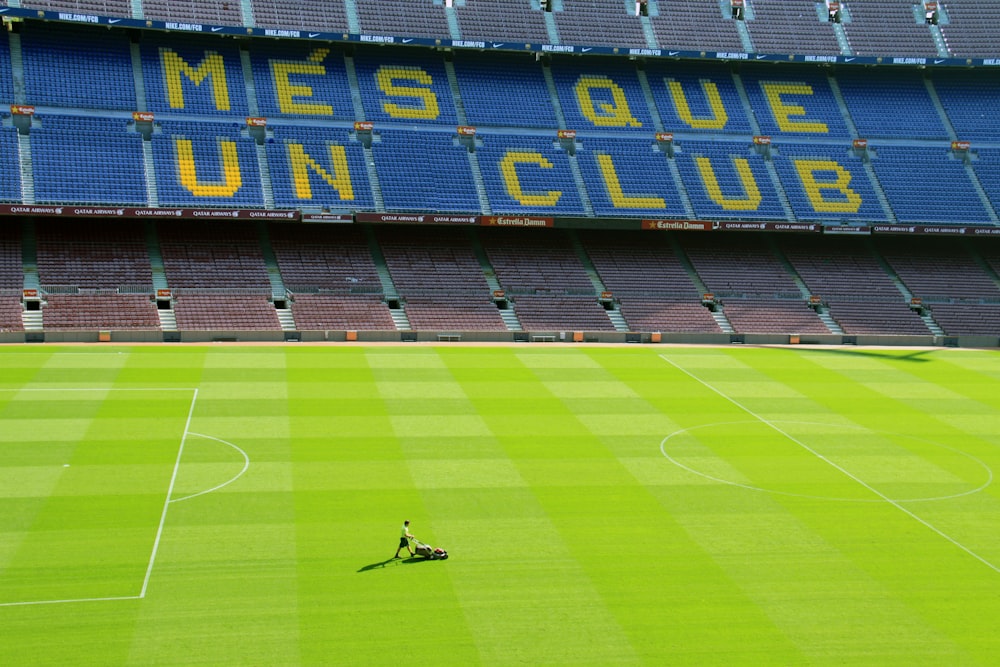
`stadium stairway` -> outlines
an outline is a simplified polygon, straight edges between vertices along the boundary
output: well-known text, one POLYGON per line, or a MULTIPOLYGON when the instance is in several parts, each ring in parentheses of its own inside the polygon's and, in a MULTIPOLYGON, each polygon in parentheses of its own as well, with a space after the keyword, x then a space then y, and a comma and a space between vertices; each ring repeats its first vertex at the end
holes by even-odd
MULTIPOLYGON (((914 296, 893 268, 877 250, 869 237, 869 239, 865 239, 865 244, 869 250, 875 257, 879 264, 906 300, 911 303, 914 296)), ((936 336, 940 336, 944 335, 944 331, 934 320, 929 310, 924 309, 919 316, 930 332, 936 336)))
MULTIPOLYGON (((670 233, 669 238, 670 244, 679 262, 694 284, 701 294, 709 293, 707 287, 702 280, 674 236, 670 233)), ((710 309, 710 314, 724 333, 734 333, 735 330, 722 308, 710 309)))
MULTIPOLYGON (((471 228, 469 234, 474 253, 482 269, 484 277, 490 290, 495 294, 503 289, 498 280, 494 269, 490 262, 478 236, 471 228)), ((498 308, 499 314, 508 331, 522 331, 523 328, 515 312, 513 302, 507 299, 505 308, 498 308)))
POLYGON ((149 258, 154 290, 168 289, 169 285, 165 274, 162 257, 155 225, 154 221, 146 221, 145 228, 147 251, 149 258))
POLYGON ((365 230, 368 239, 368 243, 386 302, 389 308, 390 314, 397 330, 411 330, 411 325, 406 315, 403 299, 399 295, 388 269, 384 255, 379 245, 373 229, 369 226, 365 230))

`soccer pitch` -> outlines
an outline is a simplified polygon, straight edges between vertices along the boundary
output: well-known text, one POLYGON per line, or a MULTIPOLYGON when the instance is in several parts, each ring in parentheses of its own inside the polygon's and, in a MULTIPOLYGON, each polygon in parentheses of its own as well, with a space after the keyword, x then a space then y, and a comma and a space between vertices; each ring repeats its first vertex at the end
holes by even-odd
POLYGON ((0 665, 377 665, 405 662, 457 665, 994 665, 1000 652, 1000 498, 1000 352, 985 350, 514 345, 4 346, 0 355, 0 665), (449 551, 449 561, 392 560, 403 518, 419 539, 449 551))

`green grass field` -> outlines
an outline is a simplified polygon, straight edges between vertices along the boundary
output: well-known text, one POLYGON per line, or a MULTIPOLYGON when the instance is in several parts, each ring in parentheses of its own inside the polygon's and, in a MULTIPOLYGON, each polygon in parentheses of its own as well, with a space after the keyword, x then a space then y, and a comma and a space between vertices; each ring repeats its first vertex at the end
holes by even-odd
POLYGON ((996 665, 1000 649, 1000 489, 1000 355, 995 351, 632 346, 285 346, 8 346, 0 355, 0 665, 582 665, 996 665), (420 539, 450 551, 449 561, 391 560, 404 517, 420 539))

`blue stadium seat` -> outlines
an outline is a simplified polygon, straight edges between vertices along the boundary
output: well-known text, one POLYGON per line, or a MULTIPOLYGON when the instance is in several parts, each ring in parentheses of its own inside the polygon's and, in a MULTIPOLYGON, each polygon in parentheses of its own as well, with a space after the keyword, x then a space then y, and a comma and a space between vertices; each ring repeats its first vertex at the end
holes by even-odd
POLYGON ((952 158, 948 147, 936 148, 892 146, 879 146, 875 157, 871 163, 894 212, 899 221, 912 223, 961 224, 989 224, 991 220, 962 162, 952 158))
POLYGON ((390 51, 358 49, 353 59, 367 121, 398 121, 407 123, 434 124, 455 126, 458 122, 453 98, 443 61, 435 54, 425 51, 394 50, 390 51))
POLYGON ((365 157, 361 144, 352 140, 348 130, 298 126, 271 126, 273 136, 266 146, 276 208, 292 208, 290 209, 329 207, 334 209, 371 210, 374 206, 370 185, 364 161, 365 157), (338 156, 335 164, 334 152, 338 156), (346 164, 346 175, 342 169, 346 164))
POLYGON ((776 68, 772 66, 764 68, 749 66, 741 70, 741 78, 761 131, 762 135, 802 138, 849 138, 850 136, 839 105, 830 87, 826 74, 812 67, 788 67, 776 68))
POLYGON ((455 52, 454 57, 455 72, 468 123, 474 126, 547 128, 553 129, 558 127, 558 121, 541 66, 531 54, 514 55, 495 53, 455 52))
POLYGON ((781 143, 774 152, 773 160, 785 193, 797 219, 804 220, 851 222, 886 221, 887 217, 878 199, 874 188, 860 158, 850 151, 847 145, 834 146, 815 143, 781 143))
POLYGON ((478 160, 493 213, 526 213, 580 215, 584 213, 582 202, 565 152, 555 146, 556 139, 554 132, 552 138, 499 134, 482 135, 482 145, 477 148, 478 160))
POLYGON ((163 121, 160 125, 161 132, 153 135, 152 145, 160 205, 168 206, 203 207, 262 207, 264 203, 261 182, 254 141, 244 135, 238 123, 204 123, 173 121, 163 121))
POLYGON ((686 215, 675 183, 669 168, 666 154, 656 148, 652 139, 613 139, 587 138, 582 141, 582 148, 577 150, 577 156, 594 212, 598 216, 622 216, 647 215, 681 217, 686 215))
POLYGON ((628 130, 651 133, 656 131, 636 72, 630 61, 614 59, 553 58, 551 68, 554 82, 567 128, 579 130, 593 129, 628 130))
POLYGON ((684 140, 675 158, 692 205, 698 218, 710 220, 717 218, 740 219, 739 218, 781 220, 786 218, 775 188, 767 171, 763 157, 755 153, 748 142, 734 143, 684 140))
POLYGON ((0 104, 8 105, 14 101, 13 85, 12 76, 10 75, 11 69, 9 47, 6 31, 0 30, 0 74, 0 104))
POLYGON ((980 68, 972 71, 966 71, 948 68, 948 70, 932 74, 933 86, 959 140, 994 142, 997 136, 997 121, 992 111, 1000 107, 1000 73, 993 70, 980 68))
POLYGON ((976 151, 977 159, 971 163, 974 171, 983 188, 987 193, 994 210, 1000 212, 1000 148, 983 148, 976 151))
POLYGON ((737 134, 752 135, 753 131, 730 69, 723 65, 685 62, 681 64, 649 60, 645 65, 647 79, 665 130, 669 132, 695 132, 701 134, 737 134))
POLYGON ((96 40, 92 31, 56 23, 29 23, 24 24, 21 34, 26 99, 29 104, 76 108, 136 110, 135 82, 127 33, 119 31, 106 31, 96 40))
POLYGON ((245 86, 238 46, 235 41, 170 33, 161 35, 153 32, 144 32, 140 44, 143 74, 148 110, 155 112, 165 112, 207 114, 226 116, 246 116, 248 109, 245 86))
POLYGON ((147 204, 141 135, 129 131, 127 120, 47 115, 38 119, 31 130, 30 138, 36 202, 42 203, 104 204, 113 206, 130 205, 143 205, 147 204))
POLYGON ((2 125, 9 117, 5 115, 0 115, 0 201, 17 202, 21 200, 21 186, 19 166, 19 154, 17 132, 14 128, 2 125))
POLYGON ((257 41, 252 43, 250 50, 251 65, 260 114, 264 116, 296 116, 353 121, 355 116, 343 52, 334 45, 326 44, 320 45, 304 42, 286 40, 270 42, 257 41))
POLYGON ((422 211, 466 213, 479 213, 481 209, 466 149, 455 144, 455 133, 406 131, 402 130, 384 130, 378 133, 379 142, 373 145, 372 152, 381 187, 385 208, 389 211, 422 211))
POLYGON ((838 71, 836 79, 846 105, 860 137, 869 138, 939 139, 948 137, 947 131, 925 85, 922 71, 904 69, 882 70, 874 68, 844 68, 838 71))

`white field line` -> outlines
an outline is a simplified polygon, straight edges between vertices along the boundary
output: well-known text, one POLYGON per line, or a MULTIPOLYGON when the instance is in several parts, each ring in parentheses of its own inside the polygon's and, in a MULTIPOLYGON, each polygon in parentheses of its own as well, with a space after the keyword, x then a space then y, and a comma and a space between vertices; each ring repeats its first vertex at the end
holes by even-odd
POLYGON ((1000 568, 979 555, 961 543, 902 505, 897 501, 890 498, 847 470, 785 431, 778 426, 690 372, 680 366, 663 354, 658 356, 675 368, 716 394, 734 405, 837 470, 858 484, 867 489, 887 503, 891 505, 999 574, 1000 568))
MULTIPOLYGON (((198 393, 198 388, 158 387, 132 388, 124 387, 111 387, 99 388, 74 387, 68 388, 49 387, 45 388, 0 388, 0 392, 90 392, 113 391, 144 391, 148 392, 167 391, 179 391, 192 392, 192 399, 174 466, 170 483, 154 542, 153 548, 139 595, 49 600, 22 601, 12 602, 0 602, 0 607, 30 606, 37 605, 92 602, 134 600, 145 598, 146 592, 164 527, 167 510, 175 483, 183 450, 188 434, 219 440, 210 436, 190 433, 189 430, 198 393)), ((244 473, 249 463, 247 455, 239 448, 227 442, 243 454, 246 464, 240 474, 232 480, 211 490, 215 490, 230 483, 244 473)))
POLYGON ((141 599, 141 596, 119 596, 117 597, 108 597, 86 598, 71 599, 49 600, 31 601, 9 602, 0 603, 0 607, 30 606, 54 604, 94 602, 133 600, 141 599))
POLYGON ((234 482, 238 479, 248 470, 250 463, 250 459, 246 452, 234 444, 216 437, 198 433, 191 432, 188 435, 209 439, 226 445, 234 449, 240 453, 244 460, 244 464, 241 470, 232 478, 214 487, 186 496, 170 500, 169 502, 178 502, 190 499, 216 491, 234 482))
POLYGON ((190 426, 198 395, 198 389, 194 388, 192 398, 186 422, 165 499, 150 558, 141 589, 138 597, 144 598, 146 593, 160 543, 171 498, 176 481, 185 444, 190 430, 190 426))

